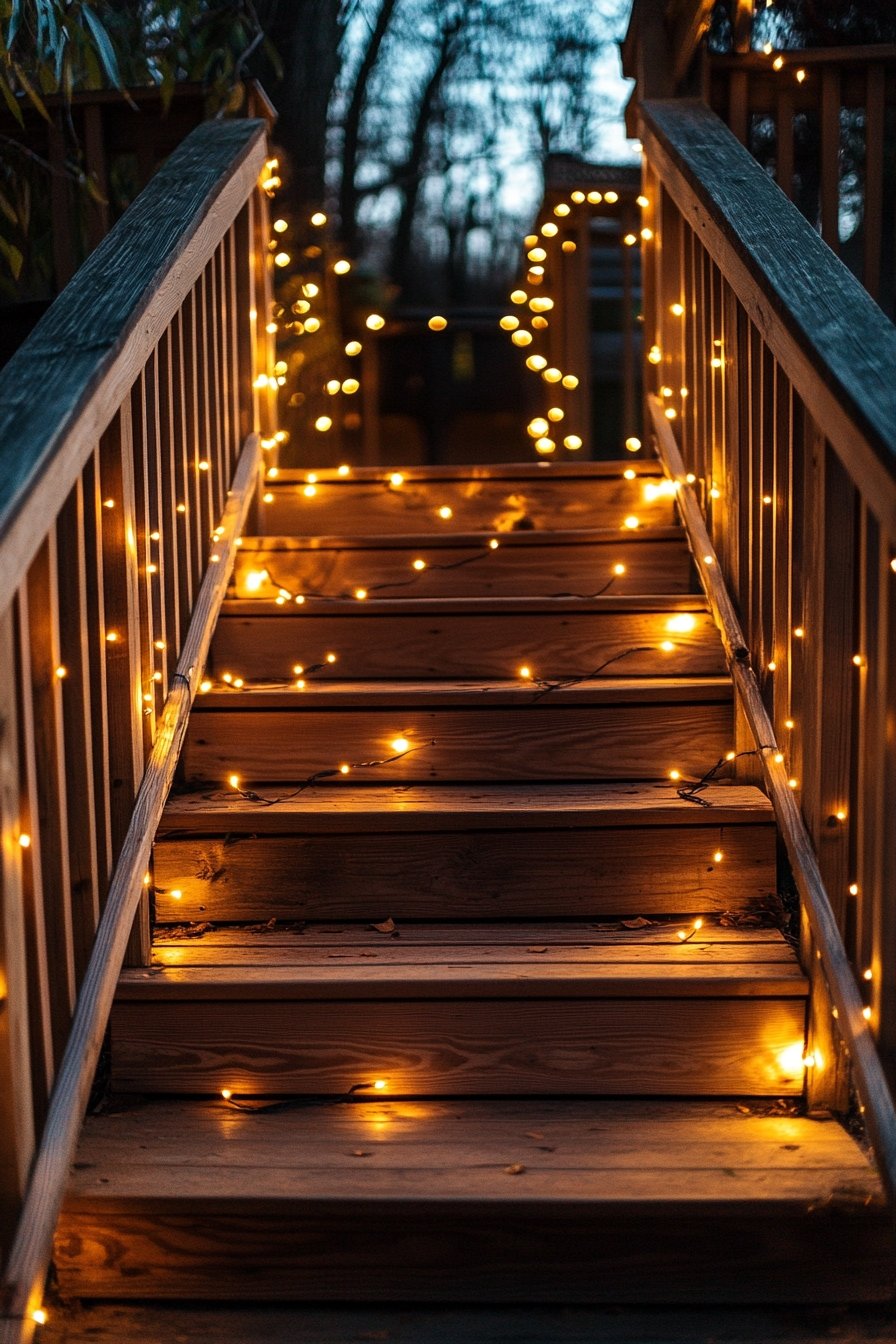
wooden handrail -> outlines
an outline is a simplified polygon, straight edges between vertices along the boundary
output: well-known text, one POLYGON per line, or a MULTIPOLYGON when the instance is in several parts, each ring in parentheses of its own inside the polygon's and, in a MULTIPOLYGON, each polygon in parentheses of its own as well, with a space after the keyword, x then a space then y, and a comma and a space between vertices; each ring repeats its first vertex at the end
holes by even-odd
POLYGON ((892 486, 896 462, 896 394, 892 372, 896 365, 896 329, 821 241, 816 231, 786 200, 770 178, 716 116, 701 101, 680 99, 642 103, 642 142, 664 188, 724 275, 802 400, 814 408, 830 442, 868 497, 879 501, 888 531, 896 531, 896 498, 892 486))
POLYGON ((896 714, 896 687, 891 673, 896 633, 896 331, 841 262, 718 118, 700 103, 684 101, 643 105, 645 224, 644 287, 649 417, 665 461, 693 487, 704 511, 705 533, 689 491, 682 499, 698 549, 708 537, 727 581, 742 634, 728 621, 730 642, 744 651, 733 667, 740 709, 736 746, 778 742, 787 773, 785 796, 779 771, 767 776, 802 897, 802 952, 812 985, 807 1078, 809 1105, 840 1111, 848 1101, 847 1048, 883 1173, 892 1193, 896 1168, 896 1130, 880 1064, 896 1078, 896 874, 892 862, 892 817, 896 802, 896 743, 888 729, 896 714), (867 1019, 882 1054, 875 1059, 867 1019))
POLYGON ((194 130, 88 260, 0 376, 0 824, 3 844, 0 895, 0 980, 6 988, 0 1046, 0 1231, 4 1244, 24 1205, 8 1258, 0 1308, 0 1339, 26 1342, 33 1332, 56 1218, 123 956, 134 966, 148 963, 152 836, 171 778, 239 535, 255 497, 261 452, 276 443, 266 391, 274 381, 266 327, 271 309, 267 196, 259 181, 266 164, 265 122, 221 121, 194 130))
POLYGON ((169 159, 112 232, 99 245, 0 374, 0 593, 10 593, 19 585, 45 534, 47 517, 56 517, 95 444, 249 195, 263 166, 266 149, 264 121, 235 120, 208 123, 196 129, 169 159))
POLYGON ((648 403, 658 451, 666 473, 678 485, 677 499, 694 559, 720 631, 738 700, 744 711, 801 900, 808 917, 837 1016, 838 1025, 849 1050, 857 1092, 862 1105, 865 1124, 884 1184, 891 1199, 896 1195, 896 1113, 870 1028, 863 1014, 863 1004, 809 836, 787 776, 773 724, 764 703, 742 629, 673 432, 660 398, 650 395, 648 403))
POLYGON ((144 886, 153 841, 174 776, 193 701, 204 669, 214 628, 229 581, 257 479, 261 454, 259 437, 253 433, 243 449, 211 552, 207 569, 166 701, 86 970, 15 1235, 4 1271, 0 1344, 18 1344, 28 1337, 33 1312, 40 1307, 55 1227, 59 1215, 130 932, 144 886))

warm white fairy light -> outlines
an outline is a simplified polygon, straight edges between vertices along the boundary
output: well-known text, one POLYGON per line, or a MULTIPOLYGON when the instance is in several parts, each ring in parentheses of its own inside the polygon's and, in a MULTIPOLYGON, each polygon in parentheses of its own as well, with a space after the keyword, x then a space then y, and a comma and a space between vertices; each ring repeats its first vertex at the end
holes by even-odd
POLYGON ((499 320, 499 325, 504 331, 512 332, 516 330, 520 324, 519 318, 513 315, 505 315, 499 320))
POLYGON ((439 517, 444 520, 450 520, 453 516, 453 509, 447 505, 442 505, 437 511, 439 517))
POLYGON ((673 616, 668 619, 666 623, 666 629, 671 633, 688 633, 694 630, 697 622, 695 616, 689 613, 681 613, 673 616))
POLYGON ((428 321, 427 325, 430 330, 435 331, 443 331, 448 325, 447 319, 443 316, 439 315, 433 315, 428 321))
POLYGON ((398 736, 391 741, 389 745, 396 754, 403 754, 408 752, 411 745, 409 740, 403 736, 398 736))
POLYGON ((372 313, 365 320, 365 324, 368 329, 374 331, 381 330, 385 325, 385 320, 380 314, 372 313))

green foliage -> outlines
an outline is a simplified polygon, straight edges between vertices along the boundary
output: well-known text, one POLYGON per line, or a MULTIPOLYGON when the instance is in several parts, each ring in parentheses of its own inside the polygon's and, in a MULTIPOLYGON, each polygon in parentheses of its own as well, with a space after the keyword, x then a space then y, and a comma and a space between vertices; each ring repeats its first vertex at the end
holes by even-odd
MULTIPOLYGON (((209 115, 238 110, 244 95, 242 79, 249 56, 267 44, 252 0, 29 0, 0 0, 0 95, 14 123, 25 131, 26 112, 50 121, 47 97, 61 95, 65 105, 76 92, 115 88, 127 99, 126 89, 157 85, 166 110, 178 82, 199 83, 206 91, 209 115)), ((36 230, 35 204, 38 194, 46 195, 46 175, 54 170, 30 147, 27 135, 0 134, 0 288, 13 293, 26 259, 47 243, 42 229, 36 230)), ((65 172, 86 195, 99 199, 97 185, 85 171, 69 118, 64 124, 66 136, 65 172)), ((37 255, 36 273, 49 275, 49 262, 37 255)))

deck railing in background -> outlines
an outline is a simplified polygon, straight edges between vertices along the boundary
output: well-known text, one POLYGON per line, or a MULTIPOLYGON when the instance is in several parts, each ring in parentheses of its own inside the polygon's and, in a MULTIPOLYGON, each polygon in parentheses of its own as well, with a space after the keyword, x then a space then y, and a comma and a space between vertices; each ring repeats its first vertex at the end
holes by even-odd
MULTIPOLYGON (((175 672, 210 556, 212 532, 220 521, 243 444, 266 420, 255 382, 269 367, 264 328, 269 315, 266 198, 257 186, 267 150, 263 121, 209 122, 192 133, 88 260, 0 376, 0 817, 2 828, 0 944, 3 1002, 0 1018, 0 1208, 4 1229, 13 1227, 49 1110, 59 1132, 59 1097, 51 1099, 80 987, 153 743, 178 681, 175 672)), ((144 962, 149 954, 148 901, 144 898, 130 939, 130 960, 144 962)), ((33 1283, 8 1282, 1 1314, 16 1316, 33 1297, 33 1283)), ((88 1027, 83 1070, 102 1037, 104 1020, 88 1027)))
POLYGON ((725 56, 703 53, 701 77, 705 101, 724 118, 736 137, 770 168, 782 190, 820 230, 829 246, 841 255, 869 292, 892 317, 896 308, 896 214, 894 207, 894 141, 893 110, 896 106, 896 45, 770 52, 744 52, 725 56))
MULTIPOLYGON (((716 116, 699 101, 671 100, 642 104, 647 225, 654 231, 644 257, 646 367, 658 422, 671 427, 704 506, 707 525, 745 629, 746 645, 811 838, 826 890, 892 1079, 896 1053, 896 683, 896 388, 896 330, 804 219, 716 116)), ((808 1077, 812 1104, 837 1105, 844 1099, 845 1057, 826 1003, 823 962, 808 954, 816 992, 808 1077)))

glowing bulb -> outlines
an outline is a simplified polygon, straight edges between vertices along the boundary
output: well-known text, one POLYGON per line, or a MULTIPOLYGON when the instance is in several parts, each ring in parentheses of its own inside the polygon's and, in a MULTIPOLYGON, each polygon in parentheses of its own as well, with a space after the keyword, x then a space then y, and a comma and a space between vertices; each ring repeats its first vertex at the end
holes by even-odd
POLYGON ((784 64, 784 59, 779 54, 772 63, 773 70, 779 71, 783 68, 784 64))
POLYGON ((716 850, 713 855, 713 861, 717 864, 722 862, 724 856, 722 850, 716 850))
POLYGON ((444 520, 448 520, 452 518, 453 514, 453 510, 450 506, 444 505, 438 509, 438 516, 444 520))
POLYGON ((354 357, 360 354, 363 348, 362 343, 356 340, 348 342, 344 347, 346 356, 354 357))
POLYGON ((393 751, 398 754, 406 753, 410 747, 410 742, 405 737, 399 736, 391 741, 390 746, 393 751))
POLYGON ((240 777, 236 773, 228 775, 228 782, 231 788, 238 791, 240 787, 240 777))
POLYGON ((788 785, 792 790, 796 790, 798 787, 798 781, 795 777, 788 780, 788 785))
POLYGON ((721 368, 723 364, 722 358, 715 356, 711 358, 710 363, 712 368, 717 369, 721 368))
POLYGON ((511 339, 514 344, 519 347, 525 347, 531 344, 533 338, 530 332, 523 330, 513 332, 511 339))
POLYGON ((806 70, 801 68, 797 70, 795 75, 797 82, 802 83, 806 80, 807 76, 806 70))
POLYGON ((650 349, 647 356, 648 361, 653 364, 660 364, 662 357, 661 350, 657 345, 653 345, 650 349))
POLYGON ((419 572, 425 570, 427 562, 423 558, 418 558, 413 561, 412 565, 413 569, 419 572))
POLYGON ((544 417, 536 417, 527 425, 527 431, 531 437, 536 438, 540 437, 547 433, 549 427, 548 422, 544 417))
POLYGON ((527 256, 530 261, 538 263, 541 263, 545 261, 547 257, 547 253, 545 249, 541 247, 534 247, 528 251, 527 256))
POLYGON ((601 192, 594 190, 587 192, 587 201, 592 204, 600 204, 603 198, 601 192))
POLYGON ((366 589, 362 587, 359 587, 354 590, 354 597, 360 601, 366 600, 368 593, 366 589))
POLYGON ((562 382, 562 386, 568 390, 573 390, 577 388, 579 384, 579 380, 577 376, 571 374, 563 375, 562 382))
POLYGON ((381 330, 385 324, 385 319, 380 315, 376 313, 371 313, 366 319, 365 325, 369 329, 373 331, 381 330))
POLYGON ((574 203, 579 204, 584 203, 586 199, 585 193, 580 190, 574 190, 571 194, 570 198, 574 203))
POLYGON ((671 407, 667 407, 664 413, 666 418, 670 420, 677 418, 677 411, 671 407))
POLYGON ((665 640, 661 642, 660 647, 663 651, 667 652, 671 652, 675 650, 675 644, 670 640, 665 640))
POLYGON ((268 577, 268 573, 266 569, 250 570, 246 575, 244 581, 244 585, 247 592, 254 593, 259 591, 268 577))
POLYGON ((654 235, 654 231, 649 227, 645 226, 640 231, 641 238, 645 241, 649 241, 653 239, 654 235))
POLYGON ((327 223, 327 215, 321 211, 317 211, 311 215, 310 222, 313 227, 321 227, 327 223))
POLYGON ((795 727, 795 721, 789 718, 784 720, 784 724, 786 729, 791 730, 795 727))
POLYGON ((43 1325, 47 1323, 48 1319, 48 1312, 43 1308, 36 1308, 31 1313, 31 1320, 38 1325, 43 1325))
POLYGON ((558 225, 551 221, 549 221, 542 225, 541 230, 542 235, 545 237, 551 238, 556 236, 558 232, 558 225))
POLYGON ((333 267, 334 273, 341 276, 350 272, 351 268, 351 263, 346 259, 340 259, 335 262, 333 267))
POLYGON ((446 318, 440 315, 434 315, 429 320, 427 324, 429 329, 433 331, 443 331, 448 325, 446 318))
POLYGON ((696 619, 694 615, 687 613, 682 613, 673 616, 668 619, 666 623, 666 629, 671 633, 687 633, 693 631, 696 626, 696 619))
POLYGON ((21 848, 26 849, 31 846, 31 838, 29 834, 25 833, 21 833, 18 838, 18 842, 21 848))
POLYGON ((317 417, 314 423, 314 428, 321 433, 329 431, 332 427, 333 422, 330 416, 322 415, 317 417))
POLYGON ((284 251, 280 251, 274 255, 274 264, 279 268, 283 268, 289 265, 291 260, 290 254, 284 251))
POLYGON ((863 1017, 866 1021, 871 1019, 872 1015, 872 1008, 867 1005, 863 1008, 862 1013, 863 1017))
POLYGON ((641 440, 635 436, 630 436, 625 441, 625 448, 630 452, 634 453, 639 451, 642 446, 641 440))
POLYGON ((613 204, 617 203, 619 198, 617 191, 611 190, 604 193, 604 200, 609 204, 613 204))
POLYGON ((526 366, 533 371, 539 372, 547 366, 547 361, 545 357, 541 355, 530 355, 526 361, 526 366))
POLYGON ((873 978, 873 972, 871 968, 866 968, 863 973, 863 979, 866 981, 871 981, 873 978))
POLYGON ((542 313, 551 311, 554 306, 554 300, 545 296, 537 296, 530 300, 529 305, 530 309, 536 313, 542 313))
POLYGON ((562 377, 562 372, 558 369, 554 367, 548 367, 543 371, 542 376, 546 382, 553 384, 561 381, 562 377))
POLYGON ((849 894, 853 896, 857 896, 859 892, 859 887, 857 883, 851 883, 848 889, 849 894))
POLYGON ((316 496, 317 492, 317 487, 312 484, 308 484, 303 489, 303 495, 307 498, 312 498, 316 496))
POLYGON ((573 451, 581 449, 583 441, 578 435, 569 435, 564 438, 564 445, 568 450, 573 451))
POLYGON ((785 758, 783 752, 775 752, 773 758, 776 764, 783 764, 785 758))
POLYGON ((637 236, 633 233, 629 232, 624 235, 622 240, 624 245, 631 247, 635 245, 638 241, 637 236))
POLYGON ((767 663, 767 669, 769 672, 773 672, 777 670, 777 665, 776 661, 772 660, 767 663))
POLYGON ((386 1089, 387 1085, 387 1081, 383 1079, 378 1079, 374 1081, 373 1086, 375 1090, 382 1090, 386 1089))
POLYGON ((516 330, 520 324, 519 319, 513 315, 507 315, 500 319, 499 325, 503 330, 512 332, 516 330))
POLYGON ((836 811, 835 815, 837 820, 842 822, 846 820, 847 816, 846 810, 841 808, 836 811))
POLYGON ((305 321, 304 330, 310 333, 314 333, 319 330, 321 324, 319 319, 316 317, 310 317, 305 321))
POLYGON ((636 515, 628 515, 624 520, 624 527, 630 530, 635 530, 640 526, 640 522, 636 515))
POLYGON ((639 207, 643 208, 647 208, 650 204, 649 200, 646 195, 640 194, 636 199, 636 203, 639 207))
POLYGON ((403 474, 399 472, 394 472, 389 475, 389 483, 392 487, 399 488, 404 484, 405 478, 403 474))
POLYGON ((635 479, 637 474, 632 468, 627 468, 623 473, 623 478, 626 480, 631 481, 635 479))
POLYGON ((736 760, 736 754, 733 750, 726 753, 725 759, 730 762, 736 760))
POLYGON ((491 538, 488 543, 489 549, 494 550, 498 550, 500 542, 495 538, 491 538))
POLYGON ((348 464, 340 464, 337 469, 337 475, 340 477, 347 477, 350 473, 351 469, 348 464))
POLYGON ((515 290, 510 295, 510 301, 516 305, 522 305, 528 302, 528 294, 522 290, 515 290))
POLYGON ((115 631, 108 631, 105 637, 107 642, 112 643, 116 643, 119 639, 119 634, 115 631))
POLYGON ((676 302, 670 305, 670 312, 676 316, 682 316, 686 310, 680 302, 676 302))
POLYGON ((556 442, 547 436, 541 436, 535 440, 534 447, 539 454, 547 456, 553 453, 556 448, 556 442))
POLYGON ((360 384, 358 380, 353 378, 345 379, 341 386, 342 392, 347 395, 354 395, 360 390, 360 384))
POLYGON ((613 567, 613 574, 618 577, 624 575, 626 571, 626 566, 622 563, 616 563, 613 567))
POLYGON ((224 1100, 230 1100, 233 1094, 231 1089, 225 1088, 221 1090, 221 1095, 224 1100))
POLYGON ((340 391, 341 385, 340 381, 337 379, 330 379, 325 385, 325 391, 330 395, 335 395, 340 391))
POLYGON ((801 639, 805 636, 805 629, 801 626, 796 626, 793 632, 795 637, 801 639))
POLYGON ((669 778, 674 781, 678 781, 682 778, 681 773, 678 769, 671 769, 669 772, 669 778))
POLYGON ((853 655, 852 661, 855 666, 860 667, 864 666, 864 659, 863 655, 856 653, 858 654, 853 655))
POLYGON ((199 689, 200 693, 205 694, 211 690, 212 686, 212 681, 205 679, 199 683, 199 689))
POLYGON ((340 774, 344 775, 348 775, 350 772, 350 766, 345 763, 339 765, 339 770, 340 774))
POLYGON ((555 206, 553 213, 558 217, 567 217, 570 213, 570 206, 567 204, 562 202, 555 206))

